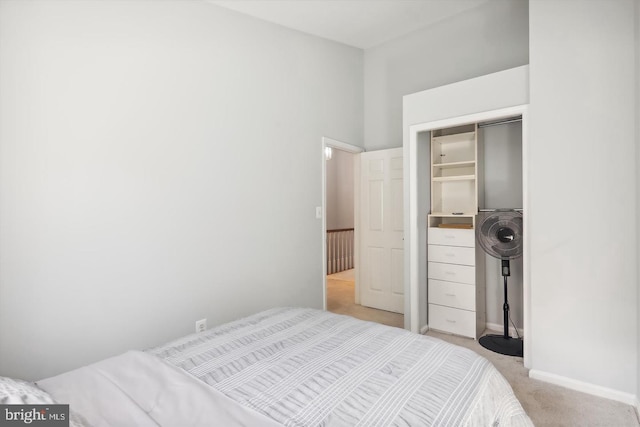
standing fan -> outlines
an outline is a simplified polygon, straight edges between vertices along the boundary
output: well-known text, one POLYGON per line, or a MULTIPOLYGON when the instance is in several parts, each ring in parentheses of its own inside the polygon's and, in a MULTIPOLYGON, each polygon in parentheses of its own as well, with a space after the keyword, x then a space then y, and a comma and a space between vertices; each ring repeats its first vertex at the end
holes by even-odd
POLYGON ((509 333, 509 307, 507 295, 507 279, 510 274, 510 260, 521 256, 523 248, 522 235, 523 225, 522 214, 514 210, 504 209, 499 209, 485 216, 476 228, 476 238, 483 250, 490 255, 501 260, 501 270, 504 281, 504 303, 503 307, 504 321, 504 335, 484 335, 478 341, 483 347, 498 353, 513 356, 523 356, 523 341, 519 338, 510 338, 509 333))

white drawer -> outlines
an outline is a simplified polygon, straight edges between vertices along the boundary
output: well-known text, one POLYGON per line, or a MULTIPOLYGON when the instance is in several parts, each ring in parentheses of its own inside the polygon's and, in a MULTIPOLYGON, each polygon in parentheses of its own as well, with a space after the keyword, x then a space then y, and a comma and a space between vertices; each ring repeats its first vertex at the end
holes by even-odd
POLYGON ((475 230, 471 229, 458 229, 444 228, 430 227, 428 230, 428 243, 430 244, 469 247, 475 247, 475 230))
POLYGON ((454 264, 460 264, 474 266, 475 264, 475 248, 454 246, 434 245, 428 245, 428 261, 449 263, 454 264))
POLYGON ((475 332, 476 312, 451 308, 433 304, 429 304, 429 328, 469 337, 475 338, 475 332))
POLYGON ((429 303, 468 310, 475 311, 476 307, 476 287, 472 285, 450 282, 446 282, 432 279, 428 281, 428 299, 429 303))
POLYGON ((475 267, 471 266, 460 265, 432 262, 428 262, 428 278, 453 282, 465 283, 471 285, 475 285, 475 267))

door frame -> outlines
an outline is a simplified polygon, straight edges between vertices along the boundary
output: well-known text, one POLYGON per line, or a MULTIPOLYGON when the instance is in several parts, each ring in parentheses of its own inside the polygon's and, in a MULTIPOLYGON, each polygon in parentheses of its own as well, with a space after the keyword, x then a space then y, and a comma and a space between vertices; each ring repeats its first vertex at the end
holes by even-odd
POLYGON ((529 216, 525 213, 529 212, 528 177, 528 154, 529 150, 528 129, 528 103, 511 107, 493 110, 434 121, 417 124, 409 126, 409 144, 404 154, 405 162, 408 166, 405 170, 405 191, 409 198, 405 202, 405 207, 408 211, 409 224, 405 224, 405 233, 409 237, 405 252, 409 267, 405 272, 405 291, 410 296, 405 301, 405 313, 410 313, 409 323, 405 319, 405 327, 416 333, 426 332, 426 327, 420 327, 420 300, 421 254, 426 254, 426 242, 421 242, 410 236, 419 236, 419 228, 420 214, 417 202, 418 198, 425 195, 418 195, 418 171, 420 167, 417 154, 418 134, 440 128, 449 127, 471 123, 495 120, 517 115, 522 115, 522 162, 523 208, 524 214, 523 223, 523 328, 525 332, 524 339, 524 367, 530 367, 531 351, 527 338, 531 336, 532 323, 531 318, 530 259, 529 216))
MULTIPOLYGON (((321 137, 322 184, 322 203, 321 207, 322 227, 322 284, 323 310, 327 311, 326 277, 327 265, 326 231, 326 166, 325 149, 329 147, 355 154, 365 152, 364 148, 327 137, 321 137)), ((360 174, 360 162, 354 159, 354 257, 355 279, 355 301, 357 305, 360 301, 359 288, 359 210, 360 183, 358 178, 360 174)))

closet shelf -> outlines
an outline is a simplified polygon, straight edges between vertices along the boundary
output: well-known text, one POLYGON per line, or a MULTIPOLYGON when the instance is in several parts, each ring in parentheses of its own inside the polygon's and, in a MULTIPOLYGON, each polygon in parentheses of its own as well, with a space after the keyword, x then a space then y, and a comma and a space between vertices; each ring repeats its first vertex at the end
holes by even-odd
POLYGON ((445 163, 435 163, 431 166, 435 169, 437 168, 442 169, 459 168, 464 167, 475 166, 475 161, 471 160, 469 161, 464 161, 445 163))
POLYGON ((472 212, 464 212, 461 214, 454 214, 450 212, 433 212, 428 216, 433 217, 442 217, 463 218, 472 218, 476 216, 476 213, 472 212))
POLYGON ((475 141, 475 131, 470 131, 472 132, 467 132, 459 133, 448 135, 436 136, 432 138, 432 142, 456 142, 461 140, 474 139, 475 141))
POLYGON ((468 181, 475 180, 475 175, 458 175, 454 176, 438 177, 433 177, 432 180, 434 182, 438 182, 457 181, 463 181, 467 180, 468 181))

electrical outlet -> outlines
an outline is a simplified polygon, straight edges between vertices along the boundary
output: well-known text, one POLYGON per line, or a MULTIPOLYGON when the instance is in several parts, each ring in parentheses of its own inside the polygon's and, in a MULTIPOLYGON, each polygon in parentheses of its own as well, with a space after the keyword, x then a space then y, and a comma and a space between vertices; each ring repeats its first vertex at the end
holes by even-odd
POLYGON ((196 322, 196 332, 199 333, 204 332, 207 328, 207 319, 205 318, 197 321, 196 322))

